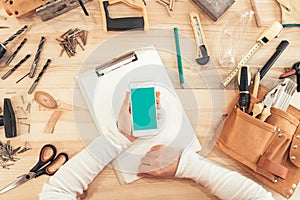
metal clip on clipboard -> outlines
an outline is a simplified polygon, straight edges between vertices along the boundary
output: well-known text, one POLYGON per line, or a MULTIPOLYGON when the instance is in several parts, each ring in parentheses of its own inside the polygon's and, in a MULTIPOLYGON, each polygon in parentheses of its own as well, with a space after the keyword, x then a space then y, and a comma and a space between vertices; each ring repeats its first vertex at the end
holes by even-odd
POLYGON ((112 59, 112 60, 105 63, 95 68, 95 71, 98 77, 104 76, 105 74, 115 70, 121 67, 136 61, 139 59, 134 51, 131 51, 119 57, 112 59))

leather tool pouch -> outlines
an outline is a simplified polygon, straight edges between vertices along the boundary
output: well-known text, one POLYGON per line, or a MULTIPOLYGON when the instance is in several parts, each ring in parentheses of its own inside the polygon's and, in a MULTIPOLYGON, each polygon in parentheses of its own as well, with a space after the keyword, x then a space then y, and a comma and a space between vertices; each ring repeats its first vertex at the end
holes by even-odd
MULTIPOLYGON (((234 106, 238 104, 238 96, 233 100, 220 137, 218 141, 217 146, 225 153, 237 161, 247 171, 264 184, 276 191, 286 198, 288 198, 292 196, 300 179, 300 127, 299 123, 300 117, 300 111, 290 105, 286 112, 272 107, 271 110, 271 115, 267 118, 265 122, 258 119, 242 111, 238 108, 234 106)), ((266 88, 260 86, 257 100, 252 95, 249 110, 251 111, 254 103, 262 101, 267 92, 266 88)))

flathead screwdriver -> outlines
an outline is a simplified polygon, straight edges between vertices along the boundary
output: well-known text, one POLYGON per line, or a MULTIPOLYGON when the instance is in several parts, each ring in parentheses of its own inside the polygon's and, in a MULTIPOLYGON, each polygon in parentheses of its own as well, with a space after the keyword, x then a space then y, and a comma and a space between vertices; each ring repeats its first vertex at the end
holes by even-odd
POLYGON ((6 45, 13 40, 19 35, 23 33, 24 31, 28 29, 28 27, 26 24, 24 27, 19 30, 8 39, 4 42, 1 44, 0 45, 0 60, 3 57, 6 52, 6 45))

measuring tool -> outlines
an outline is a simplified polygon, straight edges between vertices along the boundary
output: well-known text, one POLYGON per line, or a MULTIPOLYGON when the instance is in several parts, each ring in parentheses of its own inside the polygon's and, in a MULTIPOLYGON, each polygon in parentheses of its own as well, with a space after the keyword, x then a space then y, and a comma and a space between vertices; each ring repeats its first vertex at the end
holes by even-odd
POLYGON ((275 21, 264 31, 258 39, 255 44, 250 50, 242 59, 237 65, 222 82, 225 88, 228 85, 238 72, 241 66, 245 65, 248 60, 255 54, 260 47, 267 44, 279 34, 283 28, 283 26, 277 21, 275 21))
POLYGON ((208 63, 210 58, 208 51, 205 44, 204 32, 203 31, 198 13, 194 12, 190 12, 191 25, 192 25, 196 41, 197 45, 199 48, 197 51, 197 53, 199 57, 195 59, 198 64, 200 65, 204 65, 208 63), (201 56, 202 54, 202 57, 199 56, 201 56), (201 55, 200 54, 201 51, 201 55))

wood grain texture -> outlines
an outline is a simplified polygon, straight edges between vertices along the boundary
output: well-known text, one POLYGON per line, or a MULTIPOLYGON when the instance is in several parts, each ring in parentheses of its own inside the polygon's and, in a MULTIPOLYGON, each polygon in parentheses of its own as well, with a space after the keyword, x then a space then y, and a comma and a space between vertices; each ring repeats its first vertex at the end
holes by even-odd
POLYGON ((277 0, 251 0, 251 2, 255 15, 256 22, 259 27, 262 26, 267 26, 273 22, 273 21, 277 21, 281 22, 281 13, 279 4, 275 1, 277 0))
MULTIPOLYGON (((81 66, 95 48, 120 33, 104 32, 98 1, 94 0, 85 5, 91 16, 85 17, 80 7, 44 23, 34 14, 18 19, 12 16, 7 16, 7 20, 1 21, 1 25, 9 26, 9 29, 0 29, 0 37, 3 41, 25 24, 31 25, 29 30, 24 34, 7 45, 7 52, 0 62, 0 74, 4 73, 28 53, 34 54, 41 36, 46 36, 46 41, 37 70, 41 71, 42 65, 49 58, 53 59, 51 64, 40 81, 36 89, 50 93, 56 100, 80 107, 73 95, 78 89, 75 83, 75 76, 82 70, 81 66), (89 31, 88 41, 84 51, 79 48, 75 57, 70 58, 65 54, 59 58, 61 48, 55 38, 59 38, 67 30, 76 27, 89 31), (21 41, 25 36, 29 40, 10 65, 5 67, 4 63, 21 41)), ((159 50, 160 55, 177 92, 200 141, 203 142, 212 121, 208 116, 213 115, 214 109, 220 110, 231 101, 237 90, 237 86, 234 81, 225 90, 217 81, 228 74, 234 66, 222 66, 218 64, 218 52, 223 48, 218 39, 224 27, 240 29, 238 19, 243 12, 252 9, 250 0, 238 0, 216 23, 209 18, 189 0, 178 0, 172 17, 168 16, 166 10, 156 2, 147 0, 147 10, 150 28, 172 31, 174 26, 178 27, 182 35, 194 40, 193 30, 190 25, 189 12, 195 11, 199 13, 211 59, 209 65, 203 67, 199 66, 194 67, 188 64, 194 60, 183 60, 184 72, 189 85, 189 89, 183 90, 179 89, 177 67, 175 54, 159 50), (224 100, 224 105, 217 105, 212 103, 212 98, 216 99, 219 94, 224 100), (207 83, 202 77, 209 77, 211 86, 207 88, 207 83), (196 101, 192 101, 189 97, 192 93, 196 101), (217 69, 219 73, 215 73, 217 69)), ((24 141, 29 141, 33 149, 20 155, 20 159, 9 170, 0 168, 0 188, 15 180, 20 175, 27 172, 37 161, 40 148, 45 144, 50 143, 55 145, 59 152, 64 151, 72 157, 82 150, 85 146, 78 131, 78 125, 92 126, 93 122, 85 118, 78 118, 74 110, 65 110, 56 124, 54 134, 44 134, 44 128, 53 111, 42 109, 32 101, 32 96, 28 96, 28 101, 32 102, 32 108, 30 114, 30 133, 22 133, 11 141, 14 146, 24 145, 24 141)), ((87 199, 186 199, 217 200, 207 189, 190 180, 168 179, 142 179, 128 185, 120 185, 112 169, 108 167, 103 170, 89 186, 87 199)), ((283 30, 279 37, 260 49, 248 62, 253 76, 265 63, 273 53, 282 39, 288 40, 290 44, 261 83, 268 87, 272 87, 278 80, 279 75, 288 67, 299 60, 300 44, 299 28, 289 28, 283 30)), ((0 102, 6 97, 11 97, 22 92, 26 93, 34 80, 27 77, 18 84, 14 83, 29 71, 33 58, 25 63, 6 80, 0 80, 0 102)), ((46 176, 42 176, 0 196, 1 199, 37 199, 43 185, 50 179, 46 176)), ((234 53, 238 61, 253 45, 265 28, 257 28, 254 18, 243 32, 243 40, 238 43, 238 47, 234 53)), ((248 177, 254 179, 239 167, 235 162, 217 149, 213 150, 207 157, 225 167, 238 172, 248 177)), ((132 12, 126 10, 125 6, 119 7, 115 6, 112 10, 113 17, 124 16, 132 12)), ((299 187, 291 199, 300 199, 299 187)), ((273 193, 275 199, 285 199, 271 190, 265 188, 273 193)), ((6 141, 2 128, 1 128, 0 141, 6 141)), ((0 15, 6 15, 5 10, 0 10, 0 15)), ((196 51, 191 57, 196 56, 196 51)))

